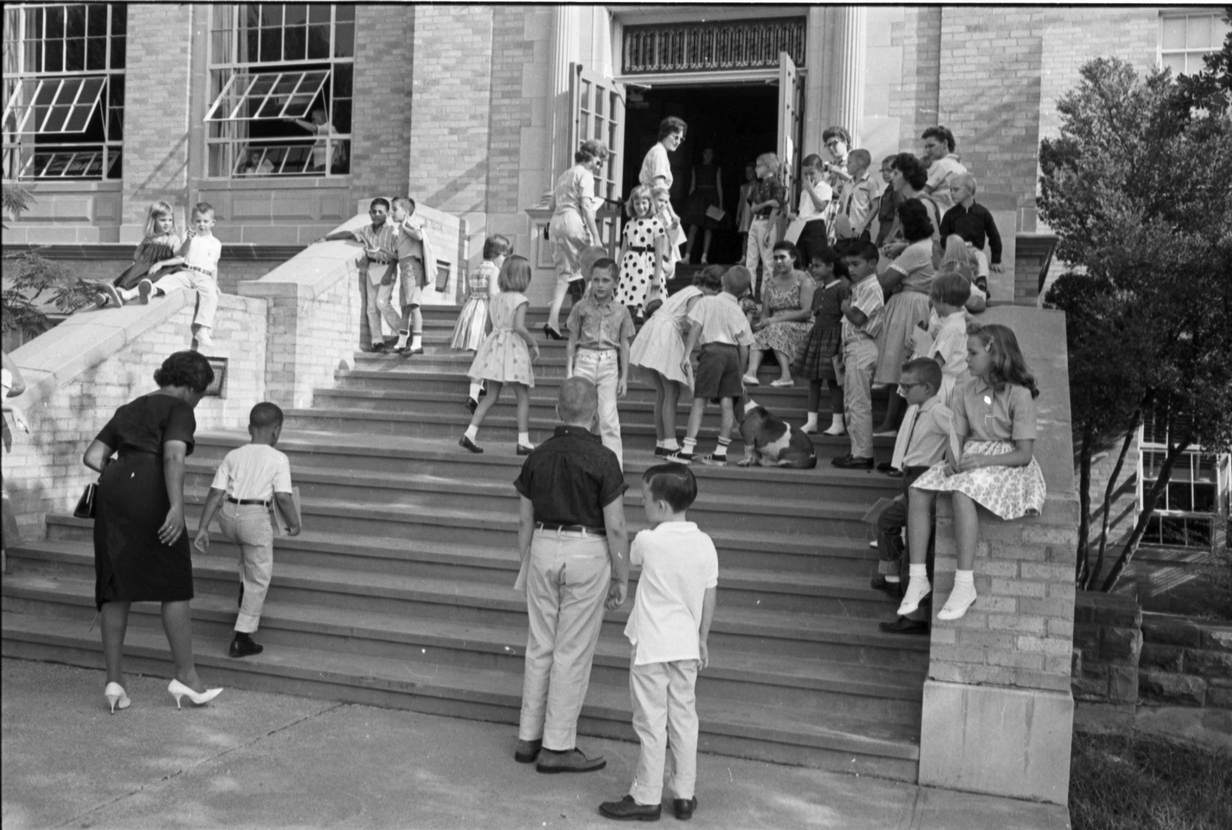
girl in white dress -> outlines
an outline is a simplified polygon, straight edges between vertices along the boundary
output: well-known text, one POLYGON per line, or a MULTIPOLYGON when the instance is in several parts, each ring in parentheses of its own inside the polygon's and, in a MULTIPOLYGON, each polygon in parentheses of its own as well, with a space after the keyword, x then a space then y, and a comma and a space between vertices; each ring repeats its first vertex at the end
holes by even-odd
MULTIPOLYGON (((498 234, 488 237, 485 241, 483 251, 483 262, 469 275, 467 283, 468 295, 456 321, 451 340, 451 349, 477 351, 488 331, 490 295, 494 293, 501 268, 512 246, 507 237, 498 234)), ((473 413, 483 392, 483 382, 472 379, 467 400, 468 409, 473 413)))
POLYGON ((501 293, 489 301, 493 330, 479 347, 468 373, 472 381, 485 381, 492 391, 480 401, 464 434, 458 444, 473 453, 482 453, 483 449, 476 443, 478 430, 488 412, 499 399, 504 384, 512 385, 517 401, 517 455, 528 455, 533 449, 529 437, 529 388, 534 386, 533 360, 539 358, 539 348, 526 328, 524 320, 529 301, 523 293, 530 283, 532 272, 529 260, 517 255, 508 257, 500 270, 498 281, 501 293))
POLYGON ((656 213, 651 187, 640 185, 634 188, 626 203, 626 212, 630 219, 624 227, 619 269, 620 277, 615 297, 617 303, 629 307, 631 314, 636 318, 647 301, 647 293, 651 286, 663 286, 664 266, 669 256, 666 228, 656 213))

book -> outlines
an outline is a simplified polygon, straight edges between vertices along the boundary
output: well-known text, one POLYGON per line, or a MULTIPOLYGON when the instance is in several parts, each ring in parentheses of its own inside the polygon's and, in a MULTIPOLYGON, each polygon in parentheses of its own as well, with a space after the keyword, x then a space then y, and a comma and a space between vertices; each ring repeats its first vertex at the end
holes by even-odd
MULTIPOLYGON (((270 517, 275 536, 284 536, 290 533, 291 526, 290 517, 285 516, 278 502, 276 493, 270 502, 270 517)), ((296 511, 302 519, 300 492, 298 487, 293 487, 291 495, 296 511)))
POLYGON ((721 222, 726 215, 726 211, 714 205, 711 205, 706 208, 705 215, 708 218, 716 222, 721 222))

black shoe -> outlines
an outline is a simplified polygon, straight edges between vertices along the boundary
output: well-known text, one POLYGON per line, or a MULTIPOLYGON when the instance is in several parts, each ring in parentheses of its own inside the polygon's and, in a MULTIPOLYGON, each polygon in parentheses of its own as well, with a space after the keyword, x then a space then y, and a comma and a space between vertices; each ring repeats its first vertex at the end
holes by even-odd
POLYGON ((857 458, 849 454, 844 456, 832 459, 832 466, 845 469, 857 469, 872 470, 874 465, 874 459, 870 457, 868 458, 857 458))
POLYGON ((370 348, 370 352, 376 354, 383 354, 389 352, 389 346, 383 342, 378 344, 376 343, 371 344, 370 348))
POLYGON ((467 400, 465 405, 469 413, 473 414, 476 410, 478 406, 478 402, 475 399, 468 396, 467 400))
POLYGON ((549 323, 545 323, 543 327, 543 332, 546 338, 550 340, 563 340, 564 338, 562 334, 557 330, 552 328, 549 323))
POLYGON ((248 634, 237 632, 230 644, 228 653, 231 658, 240 658, 258 654, 263 651, 263 646, 253 641, 248 634))
POLYGON ((516 445, 516 455, 521 456, 528 456, 534 451, 534 447, 519 444, 516 445))
POLYGON ((514 754, 515 761, 519 763, 531 763, 535 761, 542 747, 542 739, 530 740, 532 741, 519 740, 514 754))
POLYGON ((895 469, 890 462, 881 462, 876 465, 876 471, 884 473, 888 473, 895 469))
POLYGON ((538 772, 547 774, 564 773, 583 773, 602 769, 607 765, 603 756, 589 757, 576 748, 570 750, 560 751, 545 749, 540 751, 536 768, 538 772))
POLYGON ((647 805, 638 804, 631 795, 626 795, 619 801, 605 802, 599 805, 599 813, 607 818, 618 820, 656 821, 660 820, 661 810, 661 804, 647 805))
POLYGON ((654 451, 654 456, 666 456, 675 451, 660 446, 657 446, 654 451))
POLYGON ((879 623, 879 629, 886 633, 924 635, 928 633, 929 629, 929 624, 922 620, 913 620, 907 617, 899 616, 892 622, 883 622, 879 623))
POLYGON ((458 440, 458 445, 473 453, 480 454, 484 452, 483 448, 478 445, 465 435, 464 435, 458 440))
POLYGON ((682 799, 678 798, 673 800, 673 809, 675 817, 679 820, 690 820, 698 804, 698 798, 695 796, 689 799, 682 799))
POLYGON ((896 602, 901 600, 905 587, 904 583, 900 582, 892 583, 887 581, 884 575, 879 574, 873 577, 870 582, 870 587, 884 593, 896 602))

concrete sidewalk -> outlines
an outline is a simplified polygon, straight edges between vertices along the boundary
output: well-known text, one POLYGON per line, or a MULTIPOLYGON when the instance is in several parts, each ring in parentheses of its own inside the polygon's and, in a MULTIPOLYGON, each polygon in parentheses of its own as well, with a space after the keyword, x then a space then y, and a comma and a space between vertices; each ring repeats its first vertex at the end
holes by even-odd
MULTIPOLYGON (((441 829, 613 828, 621 824, 598 817, 597 804, 625 794, 637 755, 636 744, 583 738, 580 746, 609 760, 605 771, 582 775, 542 775, 512 760, 515 727, 229 688, 209 706, 176 710, 163 678, 129 676, 130 710, 110 715, 102 696, 103 672, 15 659, 2 660, 2 819, 5 830, 51 827, 132 828, 256 828, 327 827, 441 829)), ((842 830, 1038 830, 1069 827, 1064 807, 924 788, 892 781, 705 755, 699 758, 697 827, 737 830, 827 828, 842 830)), ((668 808, 661 821, 676 823, 668 808)))

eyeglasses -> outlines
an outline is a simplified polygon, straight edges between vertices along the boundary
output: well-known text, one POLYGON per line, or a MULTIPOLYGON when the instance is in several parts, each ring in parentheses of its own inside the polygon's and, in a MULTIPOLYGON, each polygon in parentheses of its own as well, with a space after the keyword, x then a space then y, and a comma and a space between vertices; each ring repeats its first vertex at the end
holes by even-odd
POLYGON ((927 386, 927 383, 923 382, 914 382, 908 383, 900 382, 897 387, 897 391, 900 396, 905 397, 910 389, 917 386, 927 386))

